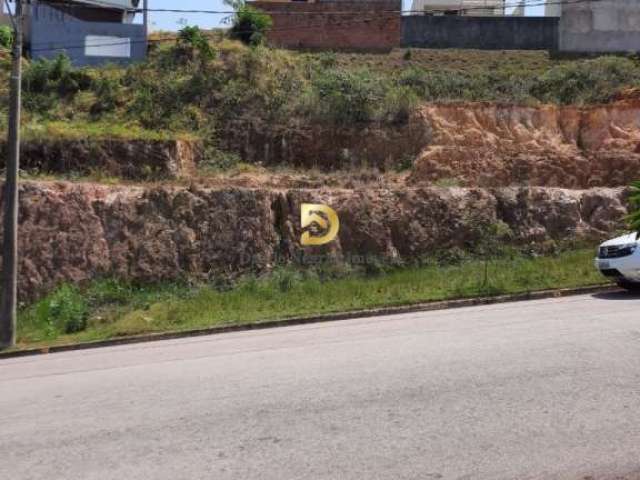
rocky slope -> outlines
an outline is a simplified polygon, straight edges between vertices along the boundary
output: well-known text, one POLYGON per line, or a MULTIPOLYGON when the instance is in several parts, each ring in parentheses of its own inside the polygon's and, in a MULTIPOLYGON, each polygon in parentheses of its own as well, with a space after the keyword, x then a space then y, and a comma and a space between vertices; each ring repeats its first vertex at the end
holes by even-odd
POLYGON ((430 141, 430 127, 421 116, 414 116, 407 123, 396 125, 381 125, 377 124, 346 126, 300 125, 296 128, 290 127, 279 129, 272 126, 258 125, 248 126, 240 122, 234 129, 234 133, 221 140, 224 148, 230 151, 237 152, 245 162, 267 165, 281 165, 300 168, 316 168, 324 171, 374 167, 384 171, 395 168, 399 163, 412 161, 430 141))
POLYGON ((20 238, 20 298, 25 299, 37 296, 63 281, 77 282, 105 275, 148 281, 173 280, 183 278, 208 279, 249 270, 260 272, 271 268, 277 263, 296 261, 319 261, 326 254, 341 260, 373 255, 396 261, 410 261, 451 247, 472 248, 482 234, 482 227, 502 222, 509 228, 503 240, 521 244, 539 242, 603 237, 621 227, 621 220, 626 211, 624 190, 604 188, 581 190, 512 187, 489 190, 474 188, 440 188, 336 190, 296 190, 216 189, 193 187, 132 187, 56 182, 25 182, 21 188, 20 238), (332 206, 338 213, 341 223, 339 238, 330 244, 309 250, 299 246, 299 206, 301 202, 322 203, 332 206))
POLYGON ((585 107, 565 106, 524 107, 511 105, 479 104, 426 105, 420 113, 421 119, 431 127, 432 140, 417 157, 410 180, 414 184, 454 179, 462 185, 491 187, 513 185, 525 185, 573 188, 628 185, 631 181, 640 177, 640 100, 632 98, 606 105, 585 107))
MULTIPOLYGON (((89 175, 97 172, 106 177, 115 177, 132 180, 147 180, 170 179, 189 177, 195 173, 202 149, 199 142, 188 140, 151 140, 42 138, 24 140, 21 145, 21 170, 31 173, 89 175)), ((6 144, 2 143, 0 147, 0 167, 4 167, 4 159, 6 155, 6 144)))
POLYGON ((596 186, 623 186, 640 176, 640 97, 631 95, 610 104, 583 107, 550 105, 531 107, 517 105, 486 103, 425 104, 403 124, 331 128, 321 126, 289 129, 282 131, 262 127, 237 129, 239 133, 229 138, 225 147, 240 154, 245 162, 324 170, 356 170, 365 167, 377 168, 384 172, 395 171, 411 166, 409 181, 411 185, 452 183, 462 186, 498 187, 519 185, 570 188, 588 188, 596 186))

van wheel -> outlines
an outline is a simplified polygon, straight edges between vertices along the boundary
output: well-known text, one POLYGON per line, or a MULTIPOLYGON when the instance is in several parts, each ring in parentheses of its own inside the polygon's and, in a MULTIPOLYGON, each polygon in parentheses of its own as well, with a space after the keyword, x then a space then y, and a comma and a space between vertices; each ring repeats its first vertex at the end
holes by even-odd
POLYGON ((618 286, 631 292, 640 292, 640 283, 628 281, 626 280, 620 280, 617 282, 618 286))

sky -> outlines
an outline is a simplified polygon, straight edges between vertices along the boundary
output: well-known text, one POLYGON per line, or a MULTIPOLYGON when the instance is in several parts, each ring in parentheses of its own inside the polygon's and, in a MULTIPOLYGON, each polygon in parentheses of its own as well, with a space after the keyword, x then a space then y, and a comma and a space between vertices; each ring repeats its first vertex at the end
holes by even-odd
MULTIPOLYGON (((151 30, 160 30, 173 31, 181 29, 185 25, 197 25, 203 28, 211 28, 221 26, 222 19, 227 15, 201 14, 173 13, 158 12, 150 12, 151 30)), ((170 9, 199 10, 230 11, 230 7, 226 5, 220 0, 148 0, 150 9, 159 9, 166 8, 170 9)))
MULTIPOLYGON (((163 12, 150 12, 151 31, 156 30, 175 31, 180 29, 185 25, 197 25, 203 28, 210 28, 223 26, 222 21, 225 15, 203 14, 171 13, 163 12)), ((150 9, 169 8, 167 9, 201 10, 228 11, 231 9, 220 0, 148 0, 150 9)), ((544 15, 544 7, 537 6, 527 8, 526 15, 544 15)), ((410 8, 411 0, 403 0, 403 8, 410 8)), ((507 0, 507 4, 515 3, 516 0, 507 0)))

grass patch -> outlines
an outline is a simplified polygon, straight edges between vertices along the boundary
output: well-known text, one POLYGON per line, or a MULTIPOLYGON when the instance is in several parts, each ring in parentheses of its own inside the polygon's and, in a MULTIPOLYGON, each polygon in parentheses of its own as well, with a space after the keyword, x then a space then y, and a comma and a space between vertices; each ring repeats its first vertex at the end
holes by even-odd
POLYGON ((189 133, 147 129, 135 124, 126 124, 115 122, 84 122, 64 121, 28 122, 22 129, 22 134, 25 141, 38 141, 42 142, 64 140, 126 140, 162 141, 181 140, 195 140, 195 136, 189 133))
POLYGON ((99 334, 103 326, 116 324, 121 317, 132 311, 145 310, 153 304, 187 298, 189 291, 186 286, 177 284, 151 285, 140 285, 108 279, 95 281, 84 287, 66 284, 61 286, 50 294, 19 312, 19 344, 44 344, 76 338, 84 340, 107 338, 99 334))
POLYGON ((322 267, 311 270, 280 269, 263 278, 247 277, 232 285, 208 285, 195 288, 182 285, 137 286, 110 280, 98 281, 83 289, 72 286, 64 286, 35 304, 23 309, 19 315, 19 346, 24 347, 97 340, 144 333, 191 329, 221 325, 244 324, 284 318, 450 299, 524 292, 552 288, 575 287, 597 284, 605 281, 592 266, 593 249, 582 249, 541 257, 534 257, 518 254, 490 261, 488 278, 485 283, 485 261, 467 260, 455 265, 440 266, 435 263, 387 270, 374 267, 367 272, 349 273, 338 267, 322 267))

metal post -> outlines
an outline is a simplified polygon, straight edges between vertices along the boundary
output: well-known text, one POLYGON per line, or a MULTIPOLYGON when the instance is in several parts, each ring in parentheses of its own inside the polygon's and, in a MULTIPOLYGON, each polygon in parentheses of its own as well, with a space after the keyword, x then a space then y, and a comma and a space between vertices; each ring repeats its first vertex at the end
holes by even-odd
POLYGON ((14 35, 12 67, 10 83, 10 99, 8 125, 8 155, 6 161, 6 177, 3 191, 4 195, 4 223, 2 267, 2 296, 0 310, 0 348, 12 347, 15 343, 16 331, 17 297, 18 223, 18 179, 20 148, 21 79, 21 66, 23 38, 23 17, 22 0, 16 0, 14 19, 14 35))
POLYGON ((145 43, 148 39, 149 33, 148 19, 149 21, 148 12, 148 0, 143 0, 143 21, 144 29, 145 43))

